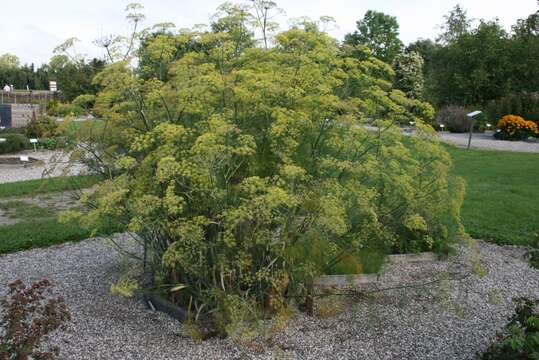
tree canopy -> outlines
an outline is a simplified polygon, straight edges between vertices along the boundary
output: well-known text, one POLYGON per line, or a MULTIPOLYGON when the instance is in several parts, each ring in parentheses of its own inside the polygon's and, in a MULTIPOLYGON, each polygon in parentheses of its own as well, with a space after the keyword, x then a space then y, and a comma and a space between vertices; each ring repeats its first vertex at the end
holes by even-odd
POLYGON ((368 10, 362 19, 357 22, 357 30, 345 36, 345 43, 352 45, 363 45, 367 46, 372 50, 374 55, 385 62, 392 63, 393 60, 402 49, 403 45, 399 37, 399 25, 395 17, 373 10, 368 10))

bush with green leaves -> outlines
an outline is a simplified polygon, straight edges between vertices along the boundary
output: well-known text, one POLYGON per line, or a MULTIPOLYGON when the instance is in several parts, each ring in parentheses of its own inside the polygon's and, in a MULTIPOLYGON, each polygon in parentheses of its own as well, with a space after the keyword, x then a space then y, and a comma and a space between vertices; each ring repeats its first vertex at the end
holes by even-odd
POLYGON ((79 107, 85 110, 86 112, 90 112, 90 111, 93 107, 95 103, 96 96, 92 94, 83 94, 85 95, 80 95, 77 97, 72 101, 72 105, 75 106, 79 107))
POLYGON ((0 154, 14 153, 30 148, 30 143, 28 139, 24 135, 16 133, 0 133, 0 138, 1 138, 6 140, 0 140, 0 154))
MULTIPOLYGON (((109 176, 86 201, 94 205, 89 213, 66 213, 64 219, 77 217, 82 224, 97 231, 110 222, 125 224, 130 231, 139 235, 147 268, 151 269, 154 288, 165 289, 170 300, 188 309, 196 321, 207 321, 220 333, 229 334, 234 325, 258 313, 272 314, 286 306, 289 296, 299 299, 309 293, 314 276, 346 268, 360 273, 362 251, 375 244, 389 252, 449 251, 461 229, 459 211, 463 193, 463 182, 450 176, 451 160, 425 119, 433 114, 431 106, 392 88, 393 70, 363 47, 339 46, 337 42, 311 24, 277 34, 274 48, 264 49, 243 44, 247 35, 236 33, 245 27, 233 26, 234 31, 181 33, 169 46, 185 46, 182 41, 196 41, 198 46, 167 66, 168 80, 140 79, 126 63, 111 64, 95 79, 104 89, 97 95, 96 106, 106 124, 93 138, 85 138, 86 151, 80 157, 97 170, 109 176), (417 137, 404 136, 396 122, 417 121, 417 137), (374 117, 377 130, 368 130, 362 125, 374 117)), ((240 17, 231 17, 230 22, 242 21, 240 17)))
POLYGON ((539 358, 539 314, 536 307, 539 306, 539 301, 534 301, 525 299, 518 299, 515 313, 510 322, 506 327, 507 335, 498 342, 494 344, 479 358, 482 360, 534 360, 539 358))
POLYGON ((59 103, 55 107, 48 109, 48 115, 53 116, 60 117, 77 116, 81 116, 87 114, 84 108, 78 105, 69 103, 59 103))
POLYGON ((49 116, 45 115, 40 115, 38 116, 34 113, 30 122, 25 128, 25 135, 30 138, 43 138, 50 137, 56 135, 56 131, 58 127, 58 124, 55 119, 49 116))

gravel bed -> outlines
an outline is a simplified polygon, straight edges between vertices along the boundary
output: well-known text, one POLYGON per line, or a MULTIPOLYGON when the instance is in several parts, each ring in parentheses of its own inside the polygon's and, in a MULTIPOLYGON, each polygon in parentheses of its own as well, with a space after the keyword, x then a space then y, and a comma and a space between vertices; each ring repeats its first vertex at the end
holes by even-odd
MULTIPOLYGON (((520 152, 539 153, 539 142, 514 141, 498 140, 494 138, 492 134, 486 133, 474 133, 472 137, 471 147, 477 149, 498 150, 520 152)), ((469 134, 463 133, 457 133, 439 132, 440 139, 445 142, 451 143, 459 147, 467 147, 469 134)))
POLYGON ((19 153, 0 155, 0 157, 17 157, 24 155, 40 160, 39 164, 30 164, 25 167, 21 165, 0 165, 0 183, 16 182, 25 180, 40 179, 44 177, 49 177, 67 175, 77 175, 83 172, 83 165, 68 165, 69 155, 59 151, 24 151, 19 153))
POLYGON ((539 271, 530 268, 524 259, 525 249, 517 247, 503 247, 481 242, 475 247, 462 247, 462 253, 448 261, 386 269, 381 278, 381 287, 390 287, 404 282, 412 283, 428 281, 451 269, 470 275, 463 280, 444 281, 426 288, 398 289, 381 292, 351 301, 336 316, 325 318, 308 316, 297 312, 282 332, 278 332, 269 340, 240 345, 229 339, 213 339, 203 342, 197 342, 182 335, 181 324, 164 315, 149 311, 139 299, 127 299, 111 295, 110 286, 118 277, 121 267, 126 264, 111 247, 108 241, 101 239, 92 239, 80 243, 16 253, 0 257, 0 296, 5 290, 4 284, 17 278, 28 281, 49 277, 65 297, 73 316, 67 330, 54 335, 50 341, 60 346, 62 359, 266 359, 285 358, 308 359, 473 359, 476 353, 485 349, 504 325, 514 309, 513 298, 524 296, 539 299, 539 271))

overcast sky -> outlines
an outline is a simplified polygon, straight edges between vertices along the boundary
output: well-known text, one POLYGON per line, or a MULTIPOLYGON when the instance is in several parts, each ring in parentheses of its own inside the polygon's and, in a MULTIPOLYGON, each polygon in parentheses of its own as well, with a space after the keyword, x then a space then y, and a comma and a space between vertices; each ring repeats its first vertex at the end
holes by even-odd
MULTIPOLYGON (((18 55, 24 63, 40 63, 49 61, 53 48, 69 37, 78 37, 81 41, 77 46, 77 51, 86 55, 102 57, 101 51, 92 44, 93 40, 103 35, 111 34, 124 34, 128 29, 123 10, 130 1, 120 0, 14 0, 0 0, 0 5, 2 16, 0 20, 0 54, 8 52, 18 55)), ((422 38, 434 38, 445 14, 458 3, 466 9, 471 18, 493 19, 497 17, 508 30, 517 19, 526 17, 538 9, 537 0, 328 0, 279 0, 278 5, 286 11, 287 18, 306 16, 315 19, 325 15, 335 17, 338 27, 328 32, 339 39, 355 29, 355 23, 369 9, 379 10, 397 17, 400 24, 401 39, 406 43, 422 38)), ((145 26, 161 22, 172 22, 179 27, 190 27, 196 24, 206 23, 217 7, 224 0, 141 0, 146 15, 145 26)), ((288 24, 283 21, 283 28, 288 24)))

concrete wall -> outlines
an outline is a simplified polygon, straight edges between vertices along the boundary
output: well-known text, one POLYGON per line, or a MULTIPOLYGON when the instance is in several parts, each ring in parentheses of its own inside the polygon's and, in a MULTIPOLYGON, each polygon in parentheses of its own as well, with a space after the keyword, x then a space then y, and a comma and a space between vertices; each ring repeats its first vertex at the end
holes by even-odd
POLYGON ((31 122, 34 111, 38 116, 41 110, 41 106, 36 104, 11 104, 11 128, 21 128, 26 126, 31 122))

